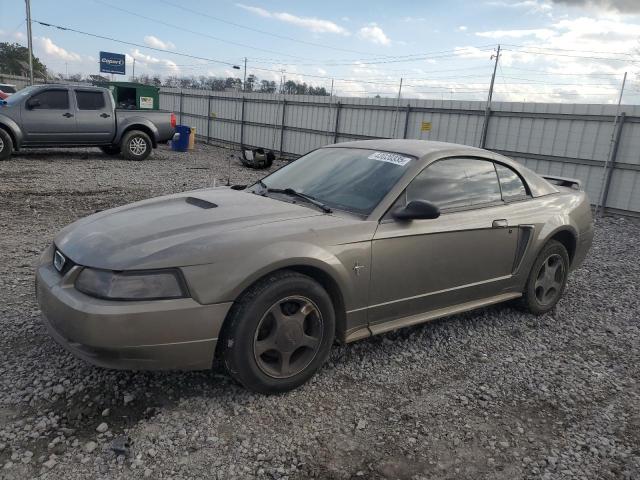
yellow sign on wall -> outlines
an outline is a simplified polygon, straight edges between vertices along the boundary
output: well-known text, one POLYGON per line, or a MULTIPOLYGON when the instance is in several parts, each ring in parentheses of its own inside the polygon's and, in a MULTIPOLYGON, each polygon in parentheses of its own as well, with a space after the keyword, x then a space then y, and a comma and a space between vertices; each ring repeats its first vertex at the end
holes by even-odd
POLYGON ((432 127, 432 123, 430 122, 422 121, 421 124, 421 131, 431 131, 432 127))

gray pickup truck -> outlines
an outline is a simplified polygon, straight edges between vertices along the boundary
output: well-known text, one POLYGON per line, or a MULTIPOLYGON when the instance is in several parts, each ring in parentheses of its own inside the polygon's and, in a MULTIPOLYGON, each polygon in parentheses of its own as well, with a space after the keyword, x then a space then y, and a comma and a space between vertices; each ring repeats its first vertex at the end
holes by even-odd
POLYGON ((174 136, 176 118, 172 112, 148 110, 116 110, 112 95, 108 89, 88 86, 54 85, 39 85, 24 88, 0 103, 0 160, 8 159, 13 152, 23 148, 44 147, 78 147, 97 146, 110 155, 121 155, 128 160, 144 160, 158 144, 168 141, 174 136))

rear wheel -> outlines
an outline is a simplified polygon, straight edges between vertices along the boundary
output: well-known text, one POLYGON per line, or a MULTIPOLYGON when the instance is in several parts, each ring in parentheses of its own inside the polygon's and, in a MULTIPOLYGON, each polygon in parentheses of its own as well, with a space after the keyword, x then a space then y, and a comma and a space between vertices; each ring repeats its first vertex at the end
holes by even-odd
POLYGON ((233 307, 222 335, 221 353, 226 367, 231 376, 250 390, 262 393, 277 393, 293 389, 308 381, 327 359, 334 338, 335 320, 332 302, 326 291, 310 277, 290 271, 282 271, 269 276, 251 287, 233 307))
POLYGON ((140 161, 145 159, 150 155, 152 148, 152 143, 148 135, 144 132, 136 130, 133 130, 126 133, 123 137, 121 143, 121 148, 124 159, 140 161))
POLYGON ((108 155, 117 155, 121 153, 121 149, 120 146, 116 145, 108 145, 106 146, 102 146, 99 148, 103 151, 102 152, 108 155))
POLYGON ((536 259, 531 270, 522 299, 523 306, 531 312, 537 315, 543 314, 553 309, 563 294, 567 280, 570 261, 566 248, 559 242, 552 240, 546 244, 536 259))
POLYGON ((13 142, 10 135, 4 130, 0 128, 0 161, 9 159, 13 151, 13 142))

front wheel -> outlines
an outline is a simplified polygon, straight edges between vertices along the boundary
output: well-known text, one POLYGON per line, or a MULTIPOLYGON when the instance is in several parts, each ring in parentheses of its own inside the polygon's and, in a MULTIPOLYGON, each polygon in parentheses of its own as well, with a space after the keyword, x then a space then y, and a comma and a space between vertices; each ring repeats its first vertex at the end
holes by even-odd
POLYGON ((277 393, 293 389, 308 381, 327 359, 334 338, 335 318, 332 302, 324 288, 308 276, 291 271, 283 271, 268 276, 250 288, 233 307, 224 329, 220 351, 226 367, 231 376, 250 390, 262 393, 277 393))
POLYGON ((13 151, 13 143, 11 137, 4 129, 0 128, 0 161, 9 159, 13 151))
POLYGON ((152 148, 152 143, 149 137, 145 132, 133 130, 126 133, 123 137, 121 143, 121 148, 124 159, 139 161, 146 159, 150 155, 152 148))
POLYGON ((522 300, 523 306, 532 313, 536 315, 544 314, 554 308, 563 294, 567 280, 570 261, 566 248, 559 242, 551 240, 544 247, 536 259, 529 275, 522 300))

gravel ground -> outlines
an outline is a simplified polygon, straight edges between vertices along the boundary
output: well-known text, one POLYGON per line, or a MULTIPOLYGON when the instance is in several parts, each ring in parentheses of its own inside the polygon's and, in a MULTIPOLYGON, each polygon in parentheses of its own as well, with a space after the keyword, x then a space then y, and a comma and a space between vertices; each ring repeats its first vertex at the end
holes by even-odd
MULTIPOLYGON (((333 349, 329 362, 310 383, 292 393, 267 397, 249 393, 230 381, 220 366, 207 373, 135 373, 98 369, 68 355, 50 339, 41 323, 33 289, 33 267, 40 252, 62 226, 94 211, 153 196, 226 182, 228 150, 200 146, 196 153, 176 154, 162 147, 147 162, 137 163, 106 157, 96 150, 29 151, 0 164, 0 479, 169 478, 324 478, 475 479, 554 478, 579 479, 640 478, 640 330, 639 326, 640 226, 631 220, 610 217, 598 223, 594 246, 585 264, 571 275, 566 293, 553 313, 537 318, 504 305, 464 314, 333 349)), ((244 169, 234 160, 231 183, 246 183, 264 173, 244 169)))

